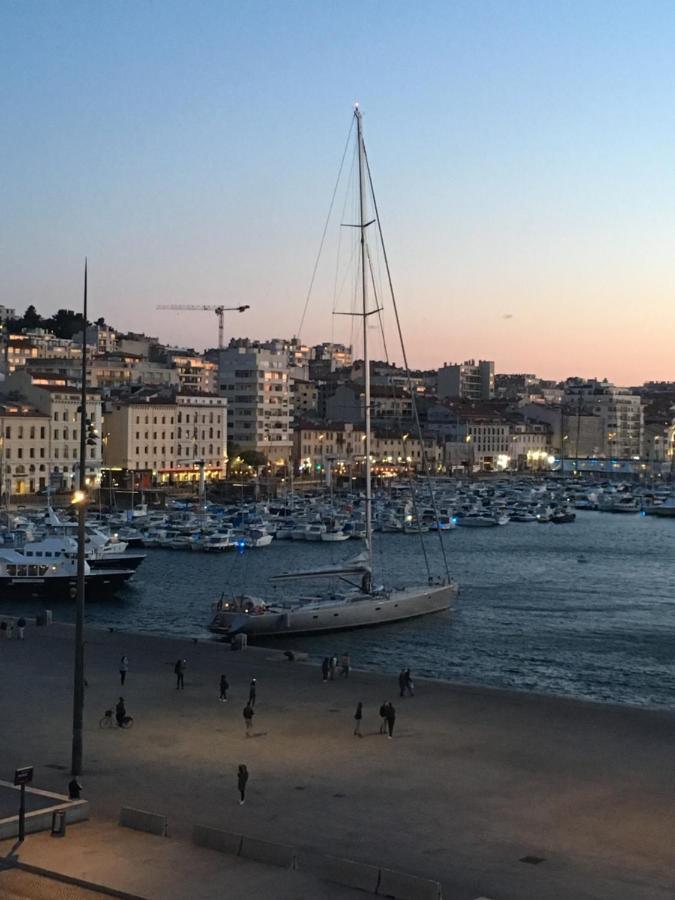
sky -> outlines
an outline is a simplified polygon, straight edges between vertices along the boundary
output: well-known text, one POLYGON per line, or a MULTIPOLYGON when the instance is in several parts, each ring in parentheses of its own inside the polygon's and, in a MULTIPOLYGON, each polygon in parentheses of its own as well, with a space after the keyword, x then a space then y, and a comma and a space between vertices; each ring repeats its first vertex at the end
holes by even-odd
MULTIPOLYGON (((675 63, 675 6, 669 2, 490 2, 483 0, 260 2, 78 2, 0 0, 0 304, 22 310, 33 302, 43 314, 80 306, 83 259, 89 257, 89 317, 200 349, 217 344, 217 319, 210 312, 157 312, 158 303, 250 304, 250 311, 226 317, 226 336, 266 337, 296 335, 355 102, 362 104, 365 134, 410 364, 426 368, 469 358, 495 359, 498 372, 533 372, 543 377, 598 376, 623 384, 675 377, 675 63)), ((352 322, 332 316, 335 300, 328 275, 317 278, 300 336, 308 342, 348 339, 352 322)))

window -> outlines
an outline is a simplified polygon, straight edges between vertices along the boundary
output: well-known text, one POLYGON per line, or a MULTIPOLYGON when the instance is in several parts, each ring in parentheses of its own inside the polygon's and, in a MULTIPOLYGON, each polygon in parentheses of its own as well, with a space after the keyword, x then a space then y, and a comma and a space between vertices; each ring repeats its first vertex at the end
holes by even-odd
POLYGON ((45 439, 46 435, 46 431, 45 426, 41 426, 40 431, 40 437, 43 441, 45 439))
POLYGON ((35 427, 31 425, 29 435, 30 439, 35 439, 35 427))
POLYGON ((55 441, 59 439, 59 429, 54 429, 53 437, 55 441))
POLYGON ((19 439, 23 439, 24 434, 23 433, 23 426, 21 425, 19 426, 18 427, 18 437, 19 439))

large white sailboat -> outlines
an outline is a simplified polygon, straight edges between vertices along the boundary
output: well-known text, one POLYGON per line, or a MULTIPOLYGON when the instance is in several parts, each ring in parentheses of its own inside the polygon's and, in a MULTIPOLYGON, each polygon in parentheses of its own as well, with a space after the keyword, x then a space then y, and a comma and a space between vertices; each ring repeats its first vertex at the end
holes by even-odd
MULTIPOLYGON (((435 579, 430 574, 425 584, 391 589, 373 584, 373 518, 372 514, 370 366, 368 348, 368 317, 381 312, 376 301, 372 309, 367 290, 368 252, 366 241, 366 229, 376 223, 381 241, 381 230, 363 138, 361 113, 357 103, 354 109, 357 142, 359 205, 360 258, 361 311, 353 314, 361 317, 364 355, 365 449, 366 527, 365 552, 339 565, 303 572, 285 573, 272 580, 332 578, 339 579, 348 586, 345 590, 327 595, 301 597, 291 602, 271 602, 247 594, 219 600, 209 627, 212 632, 231 637, 241 633, 254 637, 320 633, 391 623, 447 610, 457 594, 457 585, 447 576, 435 579), (367 186, 369 186, 373 205, 373 216, 369 221, 367 213, 367 186)), ((384 257, 389 277, 386 251, 384 257)))

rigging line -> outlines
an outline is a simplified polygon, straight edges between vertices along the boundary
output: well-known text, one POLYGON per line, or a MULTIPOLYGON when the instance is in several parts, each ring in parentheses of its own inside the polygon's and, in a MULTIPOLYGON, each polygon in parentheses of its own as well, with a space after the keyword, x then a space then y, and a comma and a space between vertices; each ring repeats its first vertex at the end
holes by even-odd
MULTIPOLYGON (((438 524, 438 510, 429 471, 428 461, 422 432, 418 409, 405 347, 400 320, 386 248, 384 241, 381 223, 367 152, 364 144, 363 151, 371 194, 383 256, 392 302, 397 331, 402 353, 404 368, 406 373, 417 432, 420 441, 422 465, 429 490, 431 503, 436 521, 438 524)), ((438 536, 446 577, 450 580, 450 573, 441 529, 437 527, 438 536)))
POLYGON ((308 290, 298 330, 297 336, 300 337, 302 330, 318 268, 319 262, 323 248, 340 180, 344 163, 350 143, 354 122, 353 117, 352 119, 339 168, 338 174, 333 191, 325 223, 308 290))
MULTIPOLYGON (((334 313, 336 308, 338 295, 338 283, 340 272, 340 260, 342 253, 342 240, 343 228, 338 228, 338 243, 334 276, 332 313, 334 313)), ((356 147, 354 147, 352 163, 350 169, 351 173, 347 184, 343 203, 341 221, 345 221, 346 217, 347 204, 352 196, 352 192, 356 154, 356 147)))
POLYGON ((374 296, 375 306, 377 313, 383 344, 383 348, 385 356, 385 361, 389 361, 388 351, 382 316, 382 308, 379 301, 379 297, 375 279, 369 245, 366 243, 366 251, 374 296))

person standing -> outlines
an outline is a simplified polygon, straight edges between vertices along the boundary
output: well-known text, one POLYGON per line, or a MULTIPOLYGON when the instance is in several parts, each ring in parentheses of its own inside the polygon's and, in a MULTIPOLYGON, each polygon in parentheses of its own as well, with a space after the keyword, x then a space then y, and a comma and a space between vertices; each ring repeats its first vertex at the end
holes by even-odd
POLYGON ((381 718, 381 723, 379 733, 381 734, 385 734, 387 729, 387 721, 386 719, 387 705, 388 704, 384 703, 380 705, 379 714, 381 718))
POLYGON ((81 795, 82 789, 82 785, 78 781, 76 777, 73 777, 68 785, 68 796, 70 800, 79 800, 81 795))
POLYGON ((17 622, 18 639, 22 641, 24 640, 24 632, 26 624, 26 618, 20 617, 17 622))
POLYGON ((225 674, 221 674, 220 679, 220 698, 219 698, 221 702, 227 702, 227 692, 229 688, 229 683, 225 674))
POLYGON ((245 797, 246 787, 249 775, 246 764, 240 764, 238 767, 238 788, 240 796, 239 806, 245 804, 245 797))
POLYGON ((388 731, 387 739, 392 739, 396 717, 396 711, 392 703, 389 700, 385 705, 385 719, 388 731))
POLYGON ((328 657, 324 657, 321 668, 322 670, 323 682, 327 682, 329 673, 330 665, 330 661, 328 657))
POLYGON ((124 686, 129 665, 128 657, 125 655, 121 657, 119 666, 120 680, 120 685, 124 686))
POLYGON ((245 722, 245 733, 246 737, 251 736, 252 730, 252 725, 254 713, 254 709, 248 702, 243 711, 243 715, 245 722))
POLYGON ((342 656, 341 661, 341 673, 345 678, 349 678, 350 664, 350 658, 349 654, 345 652, 342 656))
POLYGON ((406 668, 404 673, 405 681, 405 688, 409 696, 414 696, 414 685, 412 679, 410 668, 406 668))
POLYGON ((250 681, 249 692, 248 705, 253 708, 256 702, 257 684, 255 676, 250 681))
POLYGON ((336 672, 337 666, 337 657, 334 655, 330 657, 329 666, 329 672, 330 680, 334 680, 336 672))
POLYGON ((181 659, 179 658, 176 663, 174 668, 174 672, 176 676, 176 690, 184 689, 184 676, 186 665, 187 664, 185 659, 181 659))
POLYGON ((361 725, 363 714, 363 704, 360 700, 357 705, 356 710, 354 716, 355 722, 354 735, 357 736, 362 737, 361 729, 361 725))
POLYGON ((405 669, 402 669, 398 677, 399 690, 400 692, 400 697, 404 696, 406 685, 406 680, 405 669))

